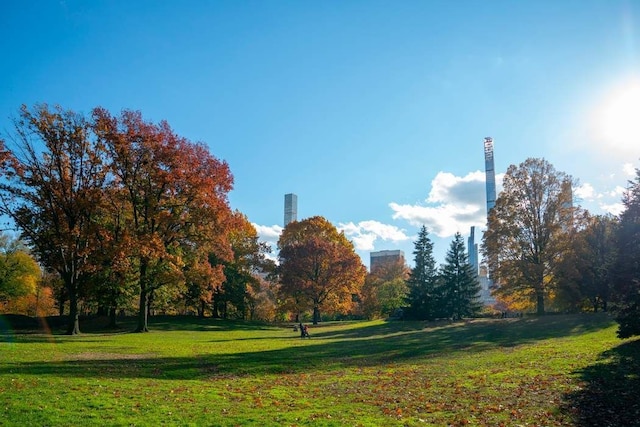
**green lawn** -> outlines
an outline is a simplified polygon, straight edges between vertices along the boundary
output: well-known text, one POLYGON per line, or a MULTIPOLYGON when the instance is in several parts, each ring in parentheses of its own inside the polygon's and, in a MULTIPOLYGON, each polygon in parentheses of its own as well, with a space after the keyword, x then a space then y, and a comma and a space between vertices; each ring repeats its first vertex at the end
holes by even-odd
POLYGON ((183 318, 151 318, 151 333, 105 333, 90 325, 83 328, 89 331, 74 337, 53 333, 15 333, 0 315, 0 425, 38 426, 145 425, 242 426, 418 426, 475 425, 484 426, 637 425, 640 418, 640 341, 616 339, 616 325, 608 316, 584 314, 435 324, 422 322, 356 322, 330 323, 310 328, 311 339, 302 340, 292 328, 207 319, 183 318))

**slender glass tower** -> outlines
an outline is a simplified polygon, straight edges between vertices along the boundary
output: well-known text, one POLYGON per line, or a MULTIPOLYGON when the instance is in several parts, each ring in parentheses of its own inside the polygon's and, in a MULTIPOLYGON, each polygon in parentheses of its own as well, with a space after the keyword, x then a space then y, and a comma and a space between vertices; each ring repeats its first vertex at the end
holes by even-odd
POLYGON ((485 137, 484 140, 485 167, 486 181, 486 192, 487 214, 488 215, 491 209, 495 206, 496 198, 495 167, 494 169, 494 158, 493 139, 490 137, 485 137))
POLYGON ((292 193, 288 193, 290 194, 285 194, 284 203, 284 226, 286 227, 290 222, 297 221, 297 195, 292 193))
POLYGON ((477 277, 479 269, 478 256, 478 245, 475 241, 475 226, 471 226, 470 230, 470 234, 468 238, 468 261, 477 277))

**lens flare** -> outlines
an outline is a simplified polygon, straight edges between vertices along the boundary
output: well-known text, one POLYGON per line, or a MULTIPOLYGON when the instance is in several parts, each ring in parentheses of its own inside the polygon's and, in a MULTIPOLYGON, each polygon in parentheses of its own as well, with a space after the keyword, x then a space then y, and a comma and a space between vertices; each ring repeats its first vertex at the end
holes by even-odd
POLYGON ((599 136, 602 141, 608 148, 616 151, 634 155, 638 153, 640 149, 640 79, 636 79, 619 86, 614 90, 605 98, 600 107, 598 116, 598 128, 599 136))

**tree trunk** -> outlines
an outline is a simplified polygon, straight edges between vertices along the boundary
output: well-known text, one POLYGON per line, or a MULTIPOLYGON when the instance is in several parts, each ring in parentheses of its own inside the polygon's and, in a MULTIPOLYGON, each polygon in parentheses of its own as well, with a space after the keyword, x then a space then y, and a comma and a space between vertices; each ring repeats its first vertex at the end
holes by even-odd
POLYGON ((539 291, 537 293, 537 314, 540 315, 544 315, 545 313, 544 300, 544 296, 543 292, 539 291))
POLYGON ((66 333, 68 335, 76 335, 80 333, 79 323, 79 319, 78 302, 75 290, 72 290, 73 285, 69 285, 69 306, 70 310, 69 317, 69 321, 66 333))
POLYGON ((108 314, 109 316, 109 322, 108 327, 111 328, 116 328, 117 326, 117 321, 116 323, 117 315, 117 308, 115 307, 111 307, 108 314))
POLYGON ((212 313, 212 317, 215 318, 220 318, 219 308, 220 298, 220 294, 218 289, 216 288, 214 291, 213 296, 212 313))
POLYGON ((313 324, 316 325, 320 322, 320 310, 318 305, 316 304, 314 304, 313 315, 313 324))
POLYGON ((58 305, 58 309, 59 315, 61 318, 64 314, 64 308, 66 300, 66 299, 63 292, 61 291, 59 296, 57 299, 58 305))
POLYGON ((148 302, 147 279, 146 274, 147 268, 147 264, 146 260, 142 260, 140 267, 140 276, 139 280, 140 286, 139 305, 138 318, 138 324, 135 332, 148 332, 148 302))
POLYGON ((141 284, 141 289, 139 299, 138 324, 135 332, 148 332, 148 297, 147 293, 146 286, 141 284))

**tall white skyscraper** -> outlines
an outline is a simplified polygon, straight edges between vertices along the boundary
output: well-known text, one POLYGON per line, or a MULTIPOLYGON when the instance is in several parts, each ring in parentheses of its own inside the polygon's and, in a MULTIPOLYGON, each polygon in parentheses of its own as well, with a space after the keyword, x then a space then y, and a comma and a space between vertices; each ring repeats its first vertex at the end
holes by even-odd
POLYGON ((284 224, 285 228, 290 222, 297 221, 297 195, 292 193, 288 193, 290 194, 285 194, 284 203, 284 224))
POLYGON ((484 140, 485 167, 486 183, 486 190, 487 216, 491 209, 495 206, 496 198, 496 186, 495 177, 494 156, 493 139, 490 137, 485 137, 484 140))
POLYGON ((478 275, 479 271, 478 252, 478 245, 475 241, 475 226, 471 226, 470 233, 468 240, 468 260, 475 274, 478 275))

